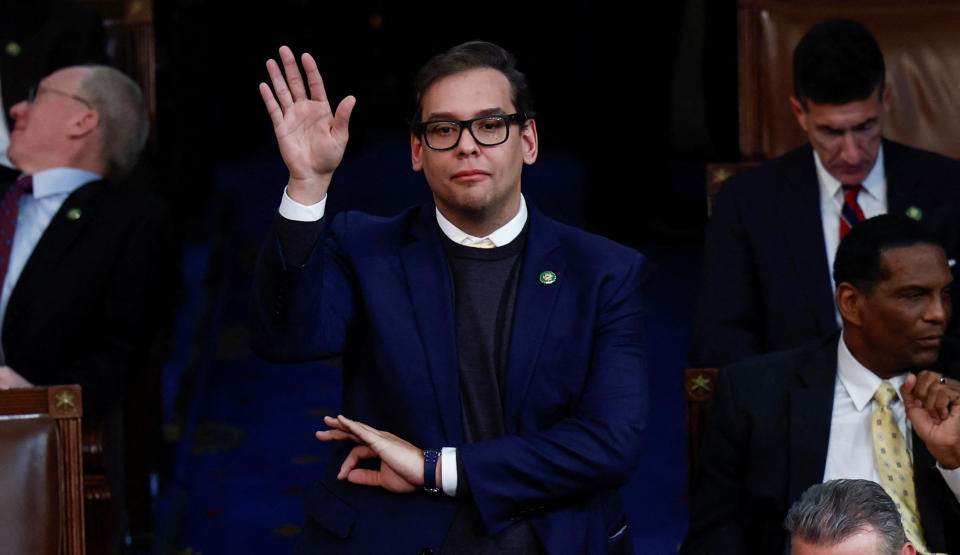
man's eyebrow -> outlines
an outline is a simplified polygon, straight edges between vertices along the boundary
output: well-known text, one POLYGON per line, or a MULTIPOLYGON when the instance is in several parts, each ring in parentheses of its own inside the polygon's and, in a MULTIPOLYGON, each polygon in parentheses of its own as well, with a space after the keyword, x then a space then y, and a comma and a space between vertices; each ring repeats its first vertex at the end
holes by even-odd
MULTIPOLYGON (((425 121, 440 120, 447 120, 460 121, 452 112, 431 112, 426 116, 425 121)), ((467 119, 472 119, 478 117, 482 117, 490 115, 497 115, 506 114, 506 112, 503 108, 497 107, 488 108, 475 112, 472 117, 467 119)))
POLYGON ((853 126, 838 128, 825 124, 817 125, 817 129, 824 132, 842 134, 848 129, 856 131, 866 127, 878 121, 878 117, 871 117, 853 126))

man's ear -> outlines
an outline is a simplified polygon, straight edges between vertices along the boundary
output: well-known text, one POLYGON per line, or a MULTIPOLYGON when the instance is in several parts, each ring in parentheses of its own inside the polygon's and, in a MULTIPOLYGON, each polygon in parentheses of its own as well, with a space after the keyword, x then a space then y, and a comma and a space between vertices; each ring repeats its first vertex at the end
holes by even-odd
POLYGON ((807 125, 807 112, 802 102, 795 97, 791 96, 790 101, 793 113, 798 123, 805 132, 808 132, 807 125))
POLYGON ((882 107, 885 113, 888 114, 891 108, 892 104, 892 89, 889 84, 885 84, 883 91, 880 98, 882 107))
POLYGON ((87 110, 76 116, 68 122, 68 133, 71 138, 78 138, 88 134, 97 128, 99 123, 99 114, 93 110, 87 110))
POLYGON ((908 541, 900 550, 900 555, 917 555, 917 552, 914 546, 908 541))
POLYGON ((523 144, 523 160, 525 164, 530 165, 536 161, 538 154, 538 137, 535 120, 529 119, 525 121, 521 131, 521 137, 523 144))
POLYGON ((417 172, 422 171, 422 155, 423 143, 420 137, 418 137, 415 133, 411 132, 410 139, 412 169, 417 172))
POLYGON ((861 311, 865 294, 848 282, 838 283, 835 297, 838 310, 844 322, 848 322, 856 327, 860 327, 862 323, 862 318, 861 311))

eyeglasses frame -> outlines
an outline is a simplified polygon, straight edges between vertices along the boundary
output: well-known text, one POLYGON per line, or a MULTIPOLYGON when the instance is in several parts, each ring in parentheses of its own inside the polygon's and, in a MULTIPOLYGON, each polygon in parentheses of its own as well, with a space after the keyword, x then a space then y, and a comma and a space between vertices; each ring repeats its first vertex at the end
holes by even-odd
POLYGON ((96 111, 91 102, 84 98, 52 87, 36 85, 30 88, 28 94, 27 101, 30 105, 34 103, 37 95, 41 92, 48 92, 67 97, 82 103, 91 111, 96 111))
POLYGON ((482 146, 496 146, 504 143, 509 139, 510 133, 510 124, 514 121, 522 125, 528 118, 527 114, 519 113, 509 114, 490 114, 467 120, 450 120, 444 119, 432 120, 421 122, 417 125, 417 135, 422 138, 427 147, 435 151, 446 151, 456 148, 462 137, 462 132, 466 128, 475 142, 482 146), (472 129, 472 124, 477 121, 490 118, 499 118, 505 120, 507 132, 503 140, 495 143, 484 143, 477 138, 472 129), (458 135, 456 140, 450 147, 442 148, 436 148, 430 145, 425 132, 428 125, 436 123, 447 123, 456 124, 459 129, 458 135))

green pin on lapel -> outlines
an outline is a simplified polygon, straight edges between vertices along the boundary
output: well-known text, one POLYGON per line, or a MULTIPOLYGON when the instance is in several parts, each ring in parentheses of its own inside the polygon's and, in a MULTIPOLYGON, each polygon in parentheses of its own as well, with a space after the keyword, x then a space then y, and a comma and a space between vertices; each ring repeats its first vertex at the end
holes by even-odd
POLYGON ((71 221, 75 221, 81 218, 82 214, 82 210, 79 208, 70 208, 66 213, 66 218, 71 221))
POLYGON ((923 214, 921 209, 916 206, 910 206, 906 212, 906 216, 916 221, 921 221, 923 214))
POLYGON ((558 276, 553 272, 548 270, 542 272, 539 276, 539 282, 545 285, 550 285, 556 282, 558 276))
POLYGON ((6 44, 4 49, 6 54, 12 57, 18 56, 22 52, 22 47, 16 41, 11 41, 6 44))

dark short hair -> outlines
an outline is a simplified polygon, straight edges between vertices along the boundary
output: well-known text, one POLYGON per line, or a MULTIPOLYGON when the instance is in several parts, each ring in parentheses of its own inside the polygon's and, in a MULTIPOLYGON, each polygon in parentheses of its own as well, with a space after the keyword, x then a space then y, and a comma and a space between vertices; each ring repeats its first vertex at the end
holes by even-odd
POLYGON ((819 546, 832 546, 840 543, 858 532, 873 530, 883 539, 883 555, 897 555, 907 541, 897 506, 880 485, 873 481, 860 479, 840 479, 810 486, 791 507, 783 525, 792 537, 798 537, 805 542, 819 546))
POLYGON ((839 245, 834 262, 834 280, 837 285, 844 282, 848 282, 868 296, 878 283, 890 277, 888 269, 882 264, 882 252, 887 249, 912 246, 920 243, 941 246, 936 237, 926 230, 916 221, 907 217, 884 214, 869 219, 855 225, 847 234, 839 245))
POLYGON ((518 113, 528 118, 534 117, 531 94, 525 75, 517 70, 514 56, 498 45, 483 41, 471 41, 456 46, 432 58, 420 68, 414 82, 413 107, 410 120, 411 131, 418 133, 422 115, 422 104, 423 96, 432 84, 441 79, 464 71, 487 68, 499 71, 506 77, 511 86, 511 99, 518 113))
POLYGON ((885 67, 882 53, 873 35, 861 23, 848 19, 831 19, 814 25, 801 39, 794 51, 793 58, 794 87, 795 97, 803 103, 807 100, 820 104, 843 104, 867 98, 876 91, 882 91, 885 81, 885 67))

